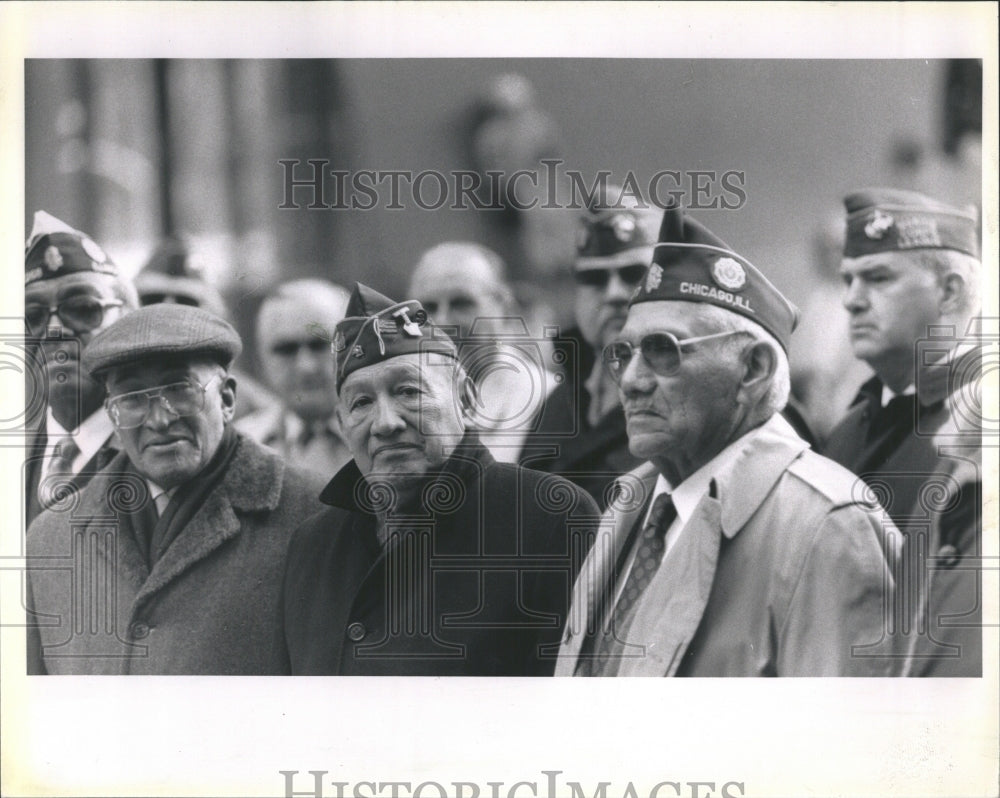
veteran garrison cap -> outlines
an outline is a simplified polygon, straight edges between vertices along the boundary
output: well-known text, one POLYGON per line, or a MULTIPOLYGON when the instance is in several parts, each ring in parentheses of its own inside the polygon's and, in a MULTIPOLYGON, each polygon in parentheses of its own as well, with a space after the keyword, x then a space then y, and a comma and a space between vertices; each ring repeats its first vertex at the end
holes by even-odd
POLYGON ((601 187, 600 191, 589 204, 578 231, 576 268, 580 270, 596 268, 612 268, 640 262, 647 266, 657 238, 660 216, 658 209, 640 206, 638 199, 617 186, 609 184, 601 187))
POLYGON ((95 272, 117 277, 119 273, 117 267, 106 253, 88 235, 73 228, 45 211, 40 210, 35 212, 32 230, 26 243, 25 254, 25 285, 78 272, 95 272))
POLYGON ((96 335, 85 348, 82 355, 82 364, 91 375, 97 377, 112 368, 152 358, 185 357, 206 357, 227 368, 242 350, 242 342, 238 333, 228 322, 201 308, 176 304, 156 304, 143 307, 126 315, 96 335))
POLYGON ((686 215, 681 207, 665 209, 650 268, 630 301, 630 305, 648 301, 684 301, 709 303, 749 318, 771 333, 787 352, 789 339, 798 321, 799 311, 760 271, 700 223, 686 215))
POLYGON ((415 300, 396 302, 363 284, 355 283, 347 308, 345 317, 336 326, 331 348, 336 360, 338 391, 348 375, 357 370, 400 355, 431 352, 457 359, 457 350, 450 338, 433 325, 419 301, 415 300))
POLYGON ((979 234, 975 209, 963 210, 955 208, 916 192, 890 188, 870 188, 850 194, 844 200, 847 217, 847 234, 845 242, 844 257, 855 258, 882 252, 918 249, 943 249, 961 252, 979 259, 979 234))

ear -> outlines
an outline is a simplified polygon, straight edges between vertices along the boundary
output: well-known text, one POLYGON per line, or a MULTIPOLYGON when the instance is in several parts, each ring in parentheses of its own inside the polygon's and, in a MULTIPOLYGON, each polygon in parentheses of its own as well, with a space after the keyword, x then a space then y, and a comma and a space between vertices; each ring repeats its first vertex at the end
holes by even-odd
POLYGON ((481 407, 482 403, 479 394, 478 387, 469 375, 463 375, 459 389, 459 397, 461 413, 464 419, 468 420, 475 411, 477 407, 481 407))
POLYGON ((233 418, 235 413, 236 397, 237 384, 235 378, 230 375, 226 375, 222 380, 220 386, 220 394, 222 398, 222 405, 223 417, 226 423, 230 422, 233 418))
POLYGON ((950 315, 955 313, 960 309, 965 293, 966 284, 962 276, 955 272, 951 272, 945 276, 941 283, 941 298, 939 304, 939 308, 942 315, 950 315))
POLYGON ((744 350, 741 359, 743 367, 743 372, 737 396, 737 401, 751 406, 755 405, 767 389, 770 384, 777 367, 777 354, 771 345, 765 342, 758 341, 753 343, 744 350))

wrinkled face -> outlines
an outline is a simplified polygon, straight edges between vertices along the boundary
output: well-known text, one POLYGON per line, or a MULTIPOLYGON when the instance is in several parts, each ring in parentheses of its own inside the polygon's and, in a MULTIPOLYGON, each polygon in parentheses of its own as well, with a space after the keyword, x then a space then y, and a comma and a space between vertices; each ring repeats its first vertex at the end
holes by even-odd
POLYGON ((302 304, 288 299, 279 298, 270 301, 261 313, 258 338, 261 349, 260 356, 265 375, 269 384, 284 400, 288 408, 306 421, 328 420, 333 414, 335 407, 334 359, 331 354, 329 338, 322 335, 315 326, 331 312, 302 306, 302 304))
POLYGON ((916 342, 928 336, 928 326, 940 323, 943 292, 936 273, 902 253, 888 252, 843 260, 840 272, 845 285, 844 304, 850 315, 849 334, 855 357, 867 361, 877 372, 880 365, 910 361, 915 358, 916 342))
POLYGON ((649 261, 643 259, 644 250, 636 250, 636 262, 617 267, 577 269, 575 276, 577 284, 575 295, 575 318, 585 341, 599 353, 607 344, 616 339, 626 321, 628 302, 644 275, 649 261))
POLYGON ((411 284, 409 295, 420 302, 437 326, 458 326, 461 340, 469 336, 474 324, 476 335, 488 334, 498 331, 501 323, 497 320, 507 313, 499 288, 495 283, 490 266, 477 256, 467 256, 463 258, 445 256, 440 260, 422 262, 414 274, 411 284))
POLYGON ((341 387, 337 414, 349 447, 362 474, 378 476, 390 481, 419 476, 443 464, 460 440, 465 431, 455 378, 454 360, 444 359, 441 365, 429 365, 427 356, 407 353, 351 372, 341 387))
POLYGON ((156 398, 149 399, 149 411, 144 421, 135 428, 118 430, 124 449, 139 474, 168 490, 192 480, 206 467, 218 449, 226 424, 232 419, 235 402, 235 380, 227 375, 219 365, 204 361, 143 361, 111 370, 107 381, 109 399, 122 395, 187 381, 206 387, 203 393, 204 401, 201 409, 190 415, 180 416, 165 407, 163 402, 156 398))
MULTIPOLYGON (((641 355, 635 355, 622 375, 620 394, 626 418, 630 452, 644 460, 658 458, 681 464, 705 461, 721 450, 728 438, 737 408, 736 399, 742 373, 739 357, 724 342, 730 339, 721 338, 683 347, 680 368, 673 374, 665 376, 654 373, 641 355)), ((723 331, 695 318, 698 304, 678 301, 656 301, 637 304, 630 309, 627 321, 617 340, 629 341, 637 350, 644 336, 657 332, 670 332, 680 340, 714 334, 723 331)), ((678 468, 684 474, 688 468, 678 468)))
POLYGON ((41 349, 45 364, 49 403, 57 413, 60 408, 82 408, 84 418, 98 408, 103 396, 103 389, 81 369, 79 359, 82 350, 95 334, 114 323, 122 314, 122 305, 107 304, 118 302, 114 279, 107 275, 92 273, 75 273, 33 283, 25 287, 25 315, 28 322, 38 313, 41 320, 52 306, 62 307, 64 312, 53 312, 39 330, 28 331, 42 340, 41 349))

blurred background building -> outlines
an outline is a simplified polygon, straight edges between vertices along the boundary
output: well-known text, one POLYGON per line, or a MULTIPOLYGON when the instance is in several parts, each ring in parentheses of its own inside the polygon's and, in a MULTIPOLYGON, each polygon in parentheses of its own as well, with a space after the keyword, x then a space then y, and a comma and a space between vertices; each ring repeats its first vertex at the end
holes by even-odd
MULTIPOLYGON (((559 322, 569 317, 566 267, 573 255, 574 213, 517 210, 501 192, 496 210, 426 210, 405 199, 401 209, 388 208, 385 197, 372 210, 308 209, 308 192, 296 194, 299 210, 279 208, 285 201, 285 160, 300 161, 302 180, 308 159, 323 160, 335 170, 473 171, 531 169, 544 158, 561 158, 560 187, 570 169, 592 178, 603 169, 618 183, 631 171, 645 192, 650 177, 661 170, 743 172, 746 201, 739 209, 696 210, 695 215, 766 272, 795 301, 806 308, 815 288, 830 280, 817 256, 817 236, 827 236, 843 195, 853 188, 879 184, 919 189, 956 204, 980 203, 981 64, 975 61, 483 59, 383 59, 379 60, 31 60, 26 63, 26 232, 34 210, 43 208, 95 237, 125 269, 138 271, 164 237, 183 237, 199 253, 206 278, 220 290, 248 344, 256 306, 268 287, 279 280, 317 275, 348 286, 358 278, 393 296, 402 292, 419 253, 444 240, 478 240, 501 252, 514 279, 545 298, 559 322)), ((433 200, 438 190, 431 180, 425 192, 433 200)), ((828 319, 831 330, 844 319, 828 319)))

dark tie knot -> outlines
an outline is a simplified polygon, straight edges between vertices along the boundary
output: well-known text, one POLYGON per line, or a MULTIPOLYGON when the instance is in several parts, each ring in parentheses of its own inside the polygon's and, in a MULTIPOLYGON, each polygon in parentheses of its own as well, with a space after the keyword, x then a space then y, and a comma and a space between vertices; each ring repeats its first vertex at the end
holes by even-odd
POLYGON ((647 523, 647 527, 653 527, 664 533, 668 524, 666 521, 669 515, 672 515, 674 511, 673 502, 670 494, 662 493, 656 497, 653 503, 647 523))

